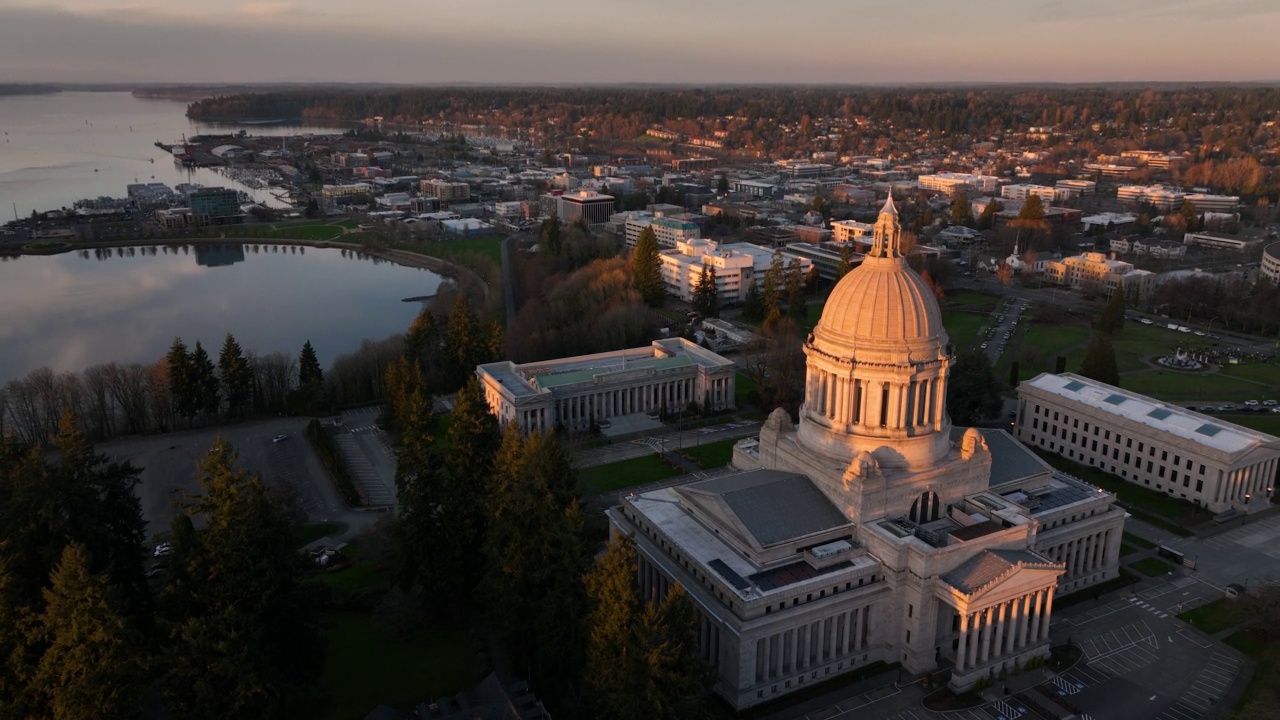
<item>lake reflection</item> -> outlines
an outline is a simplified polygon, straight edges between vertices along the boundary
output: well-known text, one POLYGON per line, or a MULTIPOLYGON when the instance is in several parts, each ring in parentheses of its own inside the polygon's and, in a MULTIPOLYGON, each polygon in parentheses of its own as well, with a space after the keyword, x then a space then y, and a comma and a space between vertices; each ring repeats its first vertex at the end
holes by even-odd
POLYGON ((73 371, 108 361, 154 363, 178 335, 191 347, 199 339, 215 358, 227 331, 233 333, 244 348, 260 355, 280 351, 295 355, 309 338, 326 367, 336 356, 354 351, 362 339, 379 339, 406 329, 421 306, 401 299, 434 294, 442 278, 430 271, 404 267, 342 250, 292 246, 219 244, 99 249, 54 255, 0 258, 0 384, 40 366, 73 371))

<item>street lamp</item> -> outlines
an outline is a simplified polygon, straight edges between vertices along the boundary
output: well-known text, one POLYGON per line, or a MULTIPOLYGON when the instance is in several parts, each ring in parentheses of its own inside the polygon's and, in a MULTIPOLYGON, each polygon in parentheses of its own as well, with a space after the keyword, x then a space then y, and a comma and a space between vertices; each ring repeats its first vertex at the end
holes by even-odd
POLYGON ((1251 497, 1251 493, 1246 493, 1244 497, 1246 506, 1245 509, 1244 516, 1242 519, 1242 524, 1247 523, 1247 519, 1251 497))

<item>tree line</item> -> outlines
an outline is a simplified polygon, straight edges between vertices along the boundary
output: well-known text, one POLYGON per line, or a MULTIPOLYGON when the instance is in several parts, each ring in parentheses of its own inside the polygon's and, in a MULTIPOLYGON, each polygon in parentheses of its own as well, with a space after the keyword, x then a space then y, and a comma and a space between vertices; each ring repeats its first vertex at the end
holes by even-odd
POLYGON ((136 718, 144 705, 161 706, 183 718, 287 718, 310 689, 323 662, 323 643, 301 583, 304 567, 293 541, 294 514, 255 475, 234 469, 235 451, 220 438, 198 466, 201 497, 182 499, 169 544, 155 553, 147 552, 141 506, 132 488, 139 482, 140 467, 111 461, 94 450, 71 413, 65 414, 54 437, 54 455, 11 439, 0 448, 0 658, 0 718, 136 718))

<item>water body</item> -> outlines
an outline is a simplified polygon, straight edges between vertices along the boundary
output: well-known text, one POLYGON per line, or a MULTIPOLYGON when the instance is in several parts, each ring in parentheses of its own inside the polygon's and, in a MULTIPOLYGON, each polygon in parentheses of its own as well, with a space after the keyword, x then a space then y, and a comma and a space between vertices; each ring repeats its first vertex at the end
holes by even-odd
POLYGON ((215 358, 228 331, 248 350, 260 355, 281 351, 295 357, 309 338, 326 368, 336 356, 357 350, 362 339, 381 339, 406 329, 421 306, 402 299, 435 294, 443 278, 430 271, 400 266, 337 249, 279 246, 220 245, 128 248, 0 259, 0 385, 45 364, 58 371, 75 371, 108 361, 152 363, 164 355, 175 336, 181 336, 190 348, 198 339, 215 358))
POLYGON ((185 117, 186 103, 164 100, 140 99, 123 92, 67 92, 48 95, 0 97, 0 218, 12 219, 15 211, 24 218, 33 211, 70 207, 75 200, 100 196, 125 197, 127 184, 135 182, 162 182, 171 187, 184 182, 236 188, 250 193, 256 200, 277 204, 266 190, 253 190, 209 169, 185 169, 174 164, 171 155, 153 144, 157 141, 172 143, 195 134, 232 134, 244 129, 251 135, 334 134, 343 132, 342 128, 311 126, 218 125, 198 124, 185 117))

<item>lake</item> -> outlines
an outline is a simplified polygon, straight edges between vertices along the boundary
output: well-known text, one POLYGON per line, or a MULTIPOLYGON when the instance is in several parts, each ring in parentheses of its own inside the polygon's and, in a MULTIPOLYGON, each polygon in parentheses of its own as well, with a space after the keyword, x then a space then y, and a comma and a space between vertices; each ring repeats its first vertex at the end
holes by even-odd
POLYGON ((405 267, 338 249, 286 246, 217 244, 88 250, 49 256, 0 257, 0 385, 45 364, 58 371, 75 371, 107 361, 152 363, 164 355, 175 336, 181 336, 190 348, 198 339, 215 358, 226 333, 231 332, 245 349, 261 355, 279 351, 295 356, 309 338, 326 368, 336 356, 356 351, 362 339, 381 339, 406 329, 422 306, 402 299, 435 294, 443 278, 431 271, 405 267))
POLYGON ((266 190, 253 190, 210 169, 188 169, 177 166, 168 152, 154 146, 155 141, 170 143, 195 134, 229 134, 245 130, 252 135, 335 134, 343 132, 342 128, 311 126, 210 125, 194 123, 185 116, 186 103, 165 100, 139 99, 126 92, 66 92, 48 95, 0 96, 0 210, 0 218, 12 219, 14 214, 26 217, 34 210, 48 210, 71 206, 76 200, 101 196, 125 197, 127 184, 135 182, 162 182, 171 187, 182 182, 231 187, 250 193, 257 201, 278 205, 266 190))

